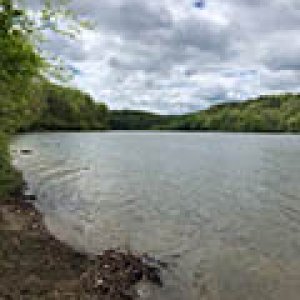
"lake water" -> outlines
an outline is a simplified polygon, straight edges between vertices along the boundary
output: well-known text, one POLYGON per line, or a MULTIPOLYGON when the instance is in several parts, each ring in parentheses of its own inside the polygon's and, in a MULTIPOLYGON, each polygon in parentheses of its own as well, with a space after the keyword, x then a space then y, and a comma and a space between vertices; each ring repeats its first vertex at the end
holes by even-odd
POLYGON ((132 132, 104 132, 100 133, 49 133, 22 135, 13 140, 12 149, 33 149, 32 155, 14 154, 17 166, 22 169, 33 193, 38 196, 37 206, 44 213, 47 225, 56 236, 77 248, 96 253, 111 247, 129 248, 135 251, 147 252, 168 263, 170 267, 164 271, 165 288, 154 292, 152 299, 205 299, 246 300, 274 299, 299 300, 300 291, 300 136, 208 133, 132 132))

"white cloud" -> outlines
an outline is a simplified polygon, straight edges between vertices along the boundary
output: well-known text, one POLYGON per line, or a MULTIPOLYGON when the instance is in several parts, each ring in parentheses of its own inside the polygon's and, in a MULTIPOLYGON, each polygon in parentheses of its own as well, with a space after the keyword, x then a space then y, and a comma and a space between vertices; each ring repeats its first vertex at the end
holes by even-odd
POLYGON ((286 91, 300 91, 299 59, 300 9, 299 0, 206 0, 205 6, 200 9, 194 6, 194 0, 103 0, 99 1, 89 0, 72 0, 72 7, 83 16, 96 21, 97 25, 93 32, 87 31, 82 34, 78 41, 73 42, 51 36, 46 48, 63 57, 81 72, 74 80, 73 84, 89 92, 100 101, 104 101, 114 108, 148 109, 164 113, 177 113, 204 108, 214 103, 230 100, 239 101, 263 93, 276 93, 286 91))

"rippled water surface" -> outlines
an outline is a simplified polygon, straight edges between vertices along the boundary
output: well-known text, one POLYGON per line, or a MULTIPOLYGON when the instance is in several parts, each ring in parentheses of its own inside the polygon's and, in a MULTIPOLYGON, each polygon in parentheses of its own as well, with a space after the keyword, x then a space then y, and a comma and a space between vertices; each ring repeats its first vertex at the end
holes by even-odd
POLYGON ((165 287, 157 293, 153 299, 229 299, 274 299, 299 300, 300 290, 300 136, 278 135, 254 135, 209 133, 125 132, 106 132, 102 133, 48 133, 24 135, 16 138, 12 145, 13 149, 33 149, 32 155, 15 154, 16 165, 23 170, 32 190, 38 197, 38 208, 45 213, 46 222, 53 233, 74 246, 92 252, 97 252, 110 247, 128 248, 149 253, 169 263, 169 268, 164 271, 165 287))

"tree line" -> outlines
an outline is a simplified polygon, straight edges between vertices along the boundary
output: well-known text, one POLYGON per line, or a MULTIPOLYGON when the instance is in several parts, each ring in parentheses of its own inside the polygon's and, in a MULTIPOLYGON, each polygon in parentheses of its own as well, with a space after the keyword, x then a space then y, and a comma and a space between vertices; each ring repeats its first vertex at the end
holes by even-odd
POLYGON ((132 110, 110 110, 108 116, 108 123, 109 129, 114 130, 149 130, 168 125, 174 118, 174 116, 166 116, 144 111, 132 110))
POLYGON ((45 83, 43 86, 39 101, 39 108, 36 108, 38 116, 27 128, 23 128, 21 129, 27 131, 60 130, 101 130, 108 129, 108 111, 107 106, 103 103, 95 102, 91 96, 76 89, 57 85, 49 83, 45 83))
POLYGON ((300 132, 300 94, 283 94, 281 95, 268 95, 262 96, 256 99, 252 99, 244 102, 239 102, 227 103, 216 105, 206 110, 201 111, 177 117, 172 120, 166 125, 156 127, 157 129, 172 130, 213 130, 239 132, 300 132))

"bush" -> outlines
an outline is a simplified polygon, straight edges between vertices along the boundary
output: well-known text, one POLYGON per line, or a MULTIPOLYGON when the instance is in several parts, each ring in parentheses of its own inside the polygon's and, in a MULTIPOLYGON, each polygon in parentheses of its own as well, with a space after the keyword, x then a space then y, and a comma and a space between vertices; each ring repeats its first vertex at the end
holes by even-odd
POLYGON ((10 156, 9 151, 9 140, 5 134, 1 133, 0 134, 0 201, 4 198, 16 193, 21 187, 22 185, 22 177, 20 173, 14 169, 14 168, 11 164, 10 156))

